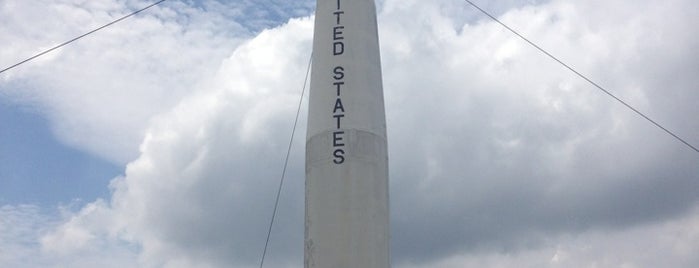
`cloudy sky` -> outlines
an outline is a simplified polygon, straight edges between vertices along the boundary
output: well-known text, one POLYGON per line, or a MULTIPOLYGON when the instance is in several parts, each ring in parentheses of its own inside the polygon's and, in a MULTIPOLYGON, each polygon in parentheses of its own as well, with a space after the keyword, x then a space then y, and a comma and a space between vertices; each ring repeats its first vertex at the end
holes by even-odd
MULTIPOLYGON (((309 0, 170 1, 22 66, 0 74, 0 267, 257 267, 312 45, 314 1, 309 0)), ((389 140, 393 267, 699 267, 699 155, 549 59, 460 0, 385 0, 377 1, 389 140)), ((503 21, 696 146, 699 142, 699 59, 698 2, 693 0, 477 1, 503 21)), ((88 31, 152 2, 139 0, 0 0, 0 69, 88 31)), ((304 139, 294 140, 289 170, 265 264, 269 267, 302 267, 303 234, 304 139)), ((305 107, 296 137, 305 137, 305 107)))

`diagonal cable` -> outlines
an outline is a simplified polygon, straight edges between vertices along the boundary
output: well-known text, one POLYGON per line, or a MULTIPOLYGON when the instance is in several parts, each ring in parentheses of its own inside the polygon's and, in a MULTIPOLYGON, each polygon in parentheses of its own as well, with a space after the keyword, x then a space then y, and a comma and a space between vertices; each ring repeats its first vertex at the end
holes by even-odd
POLYGON ((264 263, 271 235, 272 229, 277 211, 278 206, 282 189, 289 160, 296 129, 302 105, 303 99, 309 76, 311 67, 312 55, 308 63, 306 74, 296 114, 287 151, 284 164, 281 175, 275 202, 269 226, 264 248, 261 258, 259 267, 262 268, 264 263))
POLYGON ((557 58, 516 31, 499 20, 488 12, 484 10, 470 0, 463 0, 502 26, 528 43, 549 57, 588 82, 634 112, 676 139, 696 152, 699 153, 699 149, 683 139, 674 133, 632 106, 619 98, 604 88, 576 70, 557 58))
POLYGON ((78 40, 91 34, 110 26, 139 13, 146 10, 163 2, 167 0, 159 0, 159 1, 140 9, 111 22, 88 32, 79 36, 48 49, 33 56, 15 64, 4 69, 0 70, 0 74, 1 74, 9 70, 35 59, 78 40))

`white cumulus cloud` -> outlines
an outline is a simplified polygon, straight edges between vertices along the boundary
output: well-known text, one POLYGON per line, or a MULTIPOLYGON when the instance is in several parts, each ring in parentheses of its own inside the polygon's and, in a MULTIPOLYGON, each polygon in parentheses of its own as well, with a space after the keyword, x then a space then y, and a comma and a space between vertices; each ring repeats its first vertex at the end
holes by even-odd
MULTIPOLYGON (((463 1, 380 1, 379 23, 386 99, 391 185, 393 267, 684 267, 698 266, 697 211, 699 207, 699 159, 698 155, 493 22, 470 10, 463 1)), ((188 39, 183 17, 201 18, 210 11, 189 7, 190 16, 166 8, 135 21, 147 26, 131 44, 139 57, 127 57, 122 53, 104 69, 80 75, 58 59, 79 53, 98 53, 99 45, 84 43, 84 52, 63 51, 53 59, 2 78, 3 87, 27 84, 60 89, 53 95, 37 88, 29 91, 43 103, 55 104, 78 98, 92 114, 83 116, 76 110, 58 108, 60 116, 50 116, 57 127, 75 121, 86 127, 93 120, 140 131, 138 155, 126 164, 124 175, 111 181, 112 199, 92 203, 63 216, 60 224, 48 226, 31 236, 38 245, 24 245, 16 235, 3 240, 1 246, 38 251, 43 262, 2 258, 0 264, 26 262, 31 266, 89 266, 92 254, 143 267, 256 267, 264 242, 276 188, 311 47, 313 18, 299 18, 246 39, 235 34, 197 33, 216 45, 188 39), (123 99, 105 96, 77 98, 98 85, 112 93, 125 86, 123 99), (170 55, 212 46, 217 49, 160 60, 158 52, 170 55), (169 41, 163 52, 147 40, 153 33, 169 41), (120 112, 133 104, 147 111, 124 116, 120 112), (119 125, 119 118, 139 117, 138 125, 119 125), (47 71, 58 66, 68 69, 57 79, 47 71), (217 60, 197 62, 204 55, 217 60), (178 22, 157 19, 158 15, 178 22)), ((699 21, 692 11, 699 9, 695 1, 512 1, 489 5, 501 20, 696 145, 699 122, 691 117, 699 112, 696 51, 699 35, 693 28, 699 21)), ((269 267, 300 267, 303 247, 303 130, 306 122, 302 118, 268 256, 269 267)), ((88 138, 94 133, 68 132, 63 140, 79 147, 122 159, 88 138)), ((93 125, 107 139, 126 139, 102 123, 93 125)), ((109 43, 115 36, 98 40, 109 43)))

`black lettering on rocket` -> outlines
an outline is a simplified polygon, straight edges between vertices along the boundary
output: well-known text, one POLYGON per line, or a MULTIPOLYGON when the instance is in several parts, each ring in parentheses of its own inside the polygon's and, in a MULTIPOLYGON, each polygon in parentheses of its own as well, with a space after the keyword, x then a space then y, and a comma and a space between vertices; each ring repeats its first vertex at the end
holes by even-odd
MULTIPOLYGON (((332 106, 332 116, 336 124, 336 128, 332 135, 333 159, 333 163, 338 164, 343 164, 345 161, 345 151, 344 147, 346 146, 344 137, 345 131, 342 130, 342 120, 345 116, 345 107, 342 98, 341 90, 345 83, 346 72, 343 66, 337 65, 332 70, 332 77, 333 79, 332 88, 336 90, 337 94, 336 99, 332 106)), ((342 16, 346 13, 341 8, 341 0, 337 0, 337 9, 332 13, 335 18, 336 24, 332 29, 332 52, 333 57, 345 55, 345 27, 342 20, 342 16)))

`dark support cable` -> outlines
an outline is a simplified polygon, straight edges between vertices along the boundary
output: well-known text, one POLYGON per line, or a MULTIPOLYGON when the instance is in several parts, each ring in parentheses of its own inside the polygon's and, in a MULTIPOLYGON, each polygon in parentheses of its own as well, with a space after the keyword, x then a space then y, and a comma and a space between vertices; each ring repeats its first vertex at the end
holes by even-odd
POLYGON ((64 46, 69 44, 82 38, 93 33, 103 29, 141 12, 159 4, 167 0, 161 0, 150 5, 138 10, 133 12, 118 19, 102 26, 86 33, 70 40, 55 46, 51 48, 33 56, 13 65, 1 70, 0 74, 32 60, 64 46))
POLYGON ((277 193, 273 211, 270 222, 264 248, 261 259, 259 268, 262 268, 265 260, 267 250, 271 235, 272 229, 276 214, 279 202, 285 176, 292 146, 297 125, 301 109, 306 86, 307 84, 311 66, 312 56, 308 63, 306 74, 295 118, 288 147, 284 164, 277 193))
POLYGON ((672 132, 627 103, 582 74, 577 71, 548 52, 526 38, 499 20, 495 17, 472 2, 468 0, 463 0, 465 1, 496 22, 528 43, 546 55, 594 86, 631 110, 670 135, 696 152, 699 153, 699 149, 672 132))

